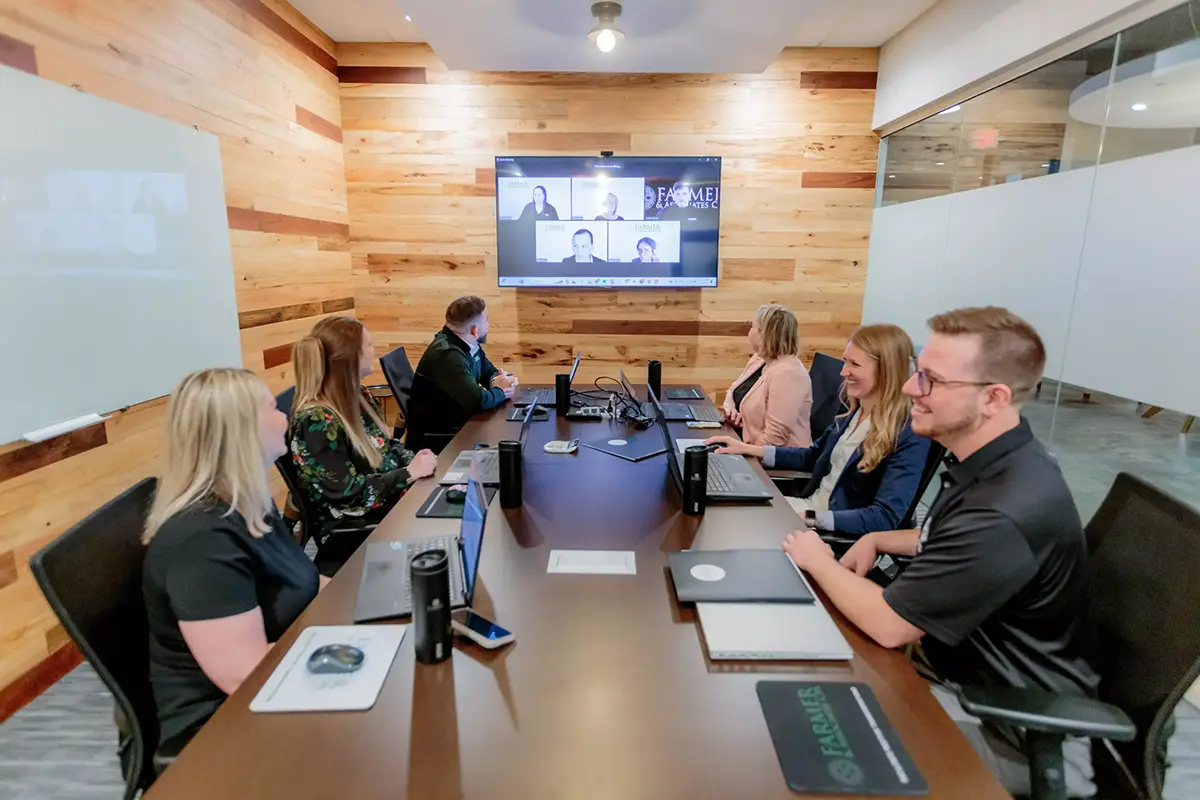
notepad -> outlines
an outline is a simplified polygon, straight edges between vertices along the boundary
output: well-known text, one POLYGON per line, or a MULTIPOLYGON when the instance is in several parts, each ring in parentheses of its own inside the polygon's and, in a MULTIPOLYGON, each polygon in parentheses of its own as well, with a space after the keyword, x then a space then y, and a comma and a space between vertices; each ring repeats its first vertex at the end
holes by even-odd
POLYGON ((547 573, 576 574, 636 575, 635 553, 630 551, 574 550, 551 550, 547 569, 547 573))
POLYGON ((695 446, 705 446, 705 439, 698 439, 680 438, 675 440, 677 449, 681 454, 685 452, 687 448, 695 446))

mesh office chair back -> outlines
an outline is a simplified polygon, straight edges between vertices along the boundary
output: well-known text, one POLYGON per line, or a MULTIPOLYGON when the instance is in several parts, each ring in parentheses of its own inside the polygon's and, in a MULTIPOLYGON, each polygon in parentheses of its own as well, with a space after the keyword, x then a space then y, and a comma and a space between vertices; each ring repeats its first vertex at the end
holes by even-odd
MULTIPOLYGON (((1173 729, 1173 710, 1200 673, 1200 626, 1196 625, 1196 609, 1200 607, 1200 512, 1135 477, 1121 472, 1086 529, 1089 552, 1089 614, 1095 637, 1093 661, 1101 676, 1100 699, 1124 710, 1137 725, 1137 737, 1129 743, 1112 743, 1147 797, 1161 797, 1166 767, 1166 743, 1173 729)), ((1122 776, 1110 759, 1097 758, 1097 785, 1107 790, 1120 785, 1122 776)), ((1102 754, 1105 748, 1093 747, 1094 754, 1102 754)))
POLYGON ((814 354, 809 372, 812 388, 813 403, 810 413, 810 426, 812 439, 816 441, 833 422, 836 416, 847 410, 841 398, 842 379, 840 374, 844 361, 819 352, 814 354))
POLYGON ((907 530, 915 527, 915 517, 921 500, 933 478, 936 474, 945 456, 946 451, 944 447, 936 442, 931 441, 929 450, 918 487, 912 502, 905 516, 898 526, 896 530, 907 530))
POLYGON ((414 371, 403 346, 394 349, 380 358, 381 367, 388 385, 397 401, 403 415, 407 420, 408 412, 408 403, 412 388, 414 377, 414 371))
POLYGON ((155 478, 146 478, 100 508, 35 554, 30 561, 31 572, 63 627, 112 694, 129 730, 130 740, 122 746, 122 763, 126 771, 126 800, 153 783, 155 772, 152 755, 158 746, 159 730, 149 674, 149 632, 142 588, 144 549, 140 539, 157 482, 155 478))

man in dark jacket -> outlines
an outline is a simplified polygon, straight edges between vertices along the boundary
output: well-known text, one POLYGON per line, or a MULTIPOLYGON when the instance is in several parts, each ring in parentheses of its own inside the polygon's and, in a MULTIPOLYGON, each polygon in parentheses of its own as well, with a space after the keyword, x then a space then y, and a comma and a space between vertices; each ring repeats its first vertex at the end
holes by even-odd
POLYGON ((478 296, 464 296, 453 300, 446 309, 444 328, 436 334, 416 367, 409 404, 407 447, 427 448, 439 453, 472 415, 494 408, 512 396, 519 381, 511 374, 500 370, 489 361, 481 347, 486 341, 489 323, 486 305, 478 296))

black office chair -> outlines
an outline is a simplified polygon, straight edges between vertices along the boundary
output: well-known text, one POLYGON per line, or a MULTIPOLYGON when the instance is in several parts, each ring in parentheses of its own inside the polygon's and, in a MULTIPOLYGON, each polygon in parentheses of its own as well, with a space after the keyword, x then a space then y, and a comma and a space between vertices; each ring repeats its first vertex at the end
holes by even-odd
POLYGON ((400 408, 401 414, 401 424, 396 425, 394 431, 394 437, 398 439, 403 436, 409 413, 409 403, 414 377, 414 371, 403 346, 394 349, 380 358, 380 364, 387 383, 400 408))
POLYGON ((458 430, 446 430, 446 409, 455 407, 454 401, 435 383, 426 376, 418 372, 413 375, 413 385, 409 395, 407 423, 408 430, 406 447, 415 452, 426 448, 439 455, 457 434, 458 430))
POLYGON ((810 429, 812 438, 815 442, 825 431, 837 416, 848 410, 841 397, 842 378, 840 374, 844 361, 817 351, 814 355, 809 371, 812 388, 813 403, 810 413, 810 429))
POLYGON ((140 540, 157 481, 147 477, 97 510, 37 552, 30 560, 31 572, 61 624, 113 696, 125 730, 119 740, 119 755, 126 782, 125 799, 130 800, 150 785, 171 760, 153 758, 159 743, 159 725, 149 677, 149 631, 142 589, 142 577, 145 549, 140 540))
POLYGON ((930 441, 930 447, 917 490, 913 500, 905 516, 897 527, 897 530, 908 530, 916 527, 915 518, 921 500, 933 478, 942 464, 945 457, 946 449, 936 442, 930 441))
POLYGON ((1061 743, 1066 735, 1111 739, 1121 761, 1111 758, 1105 747, 1092 747, 1099 798, 1161 798, 1165 780, 1167 740, 1173 730, 1174 709, 1200 673, 1200 627, 1194 623, 1200 601, 1200 512, 1135 477, 1121 472, 1086 528, 1089 556, 1087 616, 1095 636, 1092 662, 1100 674, 1099 700, 1061 696, 1035 690, 964 687, 959 694, 964 708, 977 717, 1026 728, 1034 800, 1063 799, 1061 743))
POLYGON ((286 389, 282 392, 276 395, 276 401, 277 409, 290 418, 296 390, 294 386, 286 389))

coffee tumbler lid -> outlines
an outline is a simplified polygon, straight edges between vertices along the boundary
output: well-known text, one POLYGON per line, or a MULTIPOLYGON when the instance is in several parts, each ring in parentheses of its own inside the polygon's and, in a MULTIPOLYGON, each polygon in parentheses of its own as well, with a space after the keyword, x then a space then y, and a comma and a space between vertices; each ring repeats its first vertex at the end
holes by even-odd
POLYGON ((499 442, 499 449, 504 450, 521 450, 521 444, 519 441, 507 440, 503 440, 499 442))
POLYGON ((448 569, 448 558, 446 552, 441 549, 433 549, 421 553, 413 558, 410 568, 413 575, 430 576, 448 569))

